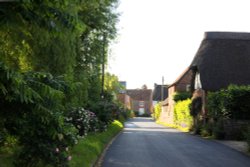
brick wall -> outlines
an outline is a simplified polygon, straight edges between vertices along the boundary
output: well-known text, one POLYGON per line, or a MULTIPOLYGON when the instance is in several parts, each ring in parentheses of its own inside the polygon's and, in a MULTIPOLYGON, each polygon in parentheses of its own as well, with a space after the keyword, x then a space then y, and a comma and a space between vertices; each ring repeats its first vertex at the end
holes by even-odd
POLYGON ((187 85, 190 85, 191 84, 192 76, 192 72, 191 70, 187 72, 185 76, 178 81, 176 85, 176 91, 180 91, 179 92, 183 91, 187 91, 187 85))
POLYGON ((170 107, 169 109, 169 105, 165 106, 162 106, 162 110, 160 118, 161 123, 162 122, 164 122, 168 124, 173 124, 174 122, 174 114, 173 116, 174 112, 171 112, 170 107))
POLYGON ((163 122, 164 122, 168 124, 173 124, 174 122, 174 107, 175 101, 173 100, 173 96, 175 92, 176 87, 174 85, 168 89, 168 95, 169 93, 168 100, 168 104, 163 106, 162 107, 162 111, 160 117, 160 121, 163 122))

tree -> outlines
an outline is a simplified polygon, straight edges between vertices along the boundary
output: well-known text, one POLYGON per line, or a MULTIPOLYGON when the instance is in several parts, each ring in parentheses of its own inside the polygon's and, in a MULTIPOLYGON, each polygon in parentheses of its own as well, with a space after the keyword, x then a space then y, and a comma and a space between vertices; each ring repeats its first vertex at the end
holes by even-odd
POLYGON ((72 83, 77 82, 82 84, 75 93, 75 96, 70 96, 74 104, 80 106, 86 106, 88 100, 94 101, 98 100, 101 92, 101 88, 100 72, 103 61, 103 55, 105 63, 107 62, 107 50, 109 42, 116 37, 116 29, 115 25, 117 21, 118 15, 115 11, 117 4, 117 0, 113 0, 97 1, 98 0, 76 1, 69 0, 55 1, 48 0, 42 1, 33 1, 18 1, 1 3, 0 10, 0 15, 1 21, 0 28, 0 33, 1 37, 0 42, 0 60, 4 62, 11 67, 23 71, 41 71, 48 72, 56 76, 63 75, 66 80, 72 83))
POLYGON ((145 90, 148 89, 146 84, 145 84, 140 88, 145 90))
POLYGON ((121 90, 122 86, 119 82, 118 77, 116 75, 108 73, 106 73, 105 77, 105 81, 104 88, 106 91, 111 92, 115 94, 116 94, 120 91, 118 90, 121 90))
MULTIPOLYGON (((2 139, 2 132, 15 136, 20 146, 19 160, 17 166, 35 166, 40 162, 42 167, 48 164, 55 166, 67 166, 67 158, 68 152, 65 151, 65 147, 72 144, 75 136, 73 128, 65 122, 65 115, 68 109, 76 107, 84 107, 91 103, 95 103, 100 102, 101 82, 100 72, 101 68, 101 64, 107 62, 107 49, 110 42, 116 36, 116 24, 118 15, 115 11, 117 0, 105 0, 101 1, 97 0, 62 0, 58 1, 46 0, 23 0, 21 1, 2 2, 0 6, 0 55, 0 81, 1 106, 0 117, 0 144, 2 139), (59 154, 57 150, 63 150, 59 154), (2 61, 5 66, 1 66, 2 61)), ((102 115, 105 119, 108 115, 108 121, 112 120, 109 111, 113 111, 113 108, 107 107, 106 115, 102 115)), ((101 105, 99 113, 103 114, 103 109, 101 105)))

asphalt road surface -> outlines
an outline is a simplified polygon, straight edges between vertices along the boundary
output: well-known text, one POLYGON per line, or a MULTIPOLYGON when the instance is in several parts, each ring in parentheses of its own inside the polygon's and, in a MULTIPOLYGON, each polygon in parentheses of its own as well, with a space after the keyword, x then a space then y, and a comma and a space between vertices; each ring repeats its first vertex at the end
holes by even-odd
POLYGON ((250 157, 245 155, 217 142, 200 138, 192 135, 180 132, 174 129, 164 127, 156 124, 150 118, 135 118, 127 122, 124 130, 116 139, 108 149, 103 160, 102 167, 250 167, 250 157))

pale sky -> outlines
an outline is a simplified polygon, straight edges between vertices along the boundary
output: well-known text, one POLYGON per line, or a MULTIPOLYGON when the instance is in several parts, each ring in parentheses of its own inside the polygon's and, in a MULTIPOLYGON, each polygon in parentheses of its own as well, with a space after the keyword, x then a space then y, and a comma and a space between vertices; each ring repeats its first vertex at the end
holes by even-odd
POLYGON ((190 64, 203 38, 204 32, 209 31, 225 31, 250 32, 250 0, 120 0, 120 5, 118 10, 121 14, 118 26, 119 30, 119 34, 116 41, 112 46, 109 53, 110 58, 108 67, 108 71, 118 76, 120 81, 127 81, 127 88, 140 88, 145 83, 149 88, 153 88, 154 83, 161 84, 162 76, 165 78, 165 84, 171 84, 190 64))

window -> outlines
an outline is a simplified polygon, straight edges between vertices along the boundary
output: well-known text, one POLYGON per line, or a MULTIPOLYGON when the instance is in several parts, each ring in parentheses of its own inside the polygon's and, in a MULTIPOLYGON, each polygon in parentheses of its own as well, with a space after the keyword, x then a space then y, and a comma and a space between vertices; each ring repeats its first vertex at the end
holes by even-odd
POLYGON ((200 73, 198 72, 196 72, 195 79, 195 89, 201 89, 202 87, 201 81, 200 78, 200 73))
POLYGON ((144 106, 144 101, 139 101, 139 107, 143 108, 144 106))

